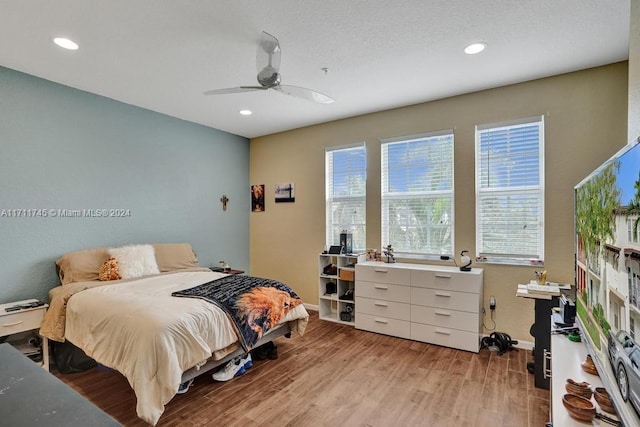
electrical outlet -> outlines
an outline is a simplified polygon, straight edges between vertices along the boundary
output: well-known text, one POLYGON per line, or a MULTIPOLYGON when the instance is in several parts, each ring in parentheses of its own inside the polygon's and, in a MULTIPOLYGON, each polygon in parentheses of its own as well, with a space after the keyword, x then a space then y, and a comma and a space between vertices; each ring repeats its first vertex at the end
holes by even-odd
POLYGON ((496 300, 494 296, 490 296, 489 305, 490 310, 495 310, 496 306, 496 300))

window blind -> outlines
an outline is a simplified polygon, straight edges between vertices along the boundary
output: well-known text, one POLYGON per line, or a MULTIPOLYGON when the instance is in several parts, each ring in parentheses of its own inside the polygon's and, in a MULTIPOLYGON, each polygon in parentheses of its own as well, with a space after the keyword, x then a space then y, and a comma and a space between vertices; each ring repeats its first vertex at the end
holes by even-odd
POLYGON ((524 263, 536 265, 542 263, 544 255, 544 191, 543 121, 542 116, 509 124, 483 126, 476 129, 476 228, 477 255, 490 262, 524 263))
POLYGON ((381 140, 381 188, 382 210, 381 215, 382 229, 381 242, 383 246, 391 244, 396 254, 436 256, 453 254, 453 134, 451 130, 446 131, 381 140))
POLYGON ((363 142, 354 146, 329 148, 325 149, 326 213, 326 246, 339 245, 339 234, 344 230, 350 231, 353 236, 353 251, 363 251, 366 247, 366 149, 363 142))

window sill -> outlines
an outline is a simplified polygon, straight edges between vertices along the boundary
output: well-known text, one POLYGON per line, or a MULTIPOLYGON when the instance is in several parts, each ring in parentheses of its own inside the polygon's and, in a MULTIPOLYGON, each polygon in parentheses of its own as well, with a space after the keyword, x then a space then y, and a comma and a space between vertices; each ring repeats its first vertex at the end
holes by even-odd
POLYGON ((507 258, 496 258, 480 257, 476 257, 475 262, 479 264, 486 264, 507 265, 529 267, 544 267, 544 261, 536 259, 529 259, 507 258))

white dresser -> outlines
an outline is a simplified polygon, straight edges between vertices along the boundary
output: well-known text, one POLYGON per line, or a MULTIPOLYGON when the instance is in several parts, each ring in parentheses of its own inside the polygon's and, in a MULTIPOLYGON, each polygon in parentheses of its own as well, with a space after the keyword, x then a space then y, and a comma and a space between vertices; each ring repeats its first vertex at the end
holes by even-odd
POLYGON ((355 285, 356 308, 355 327, 360 329, 475 352, 479 351, 482 322, 483 280, 483 270, 474 268, 469 272, 462 272, 456 267, 401 263, 363 262, 356 264, 355 285))

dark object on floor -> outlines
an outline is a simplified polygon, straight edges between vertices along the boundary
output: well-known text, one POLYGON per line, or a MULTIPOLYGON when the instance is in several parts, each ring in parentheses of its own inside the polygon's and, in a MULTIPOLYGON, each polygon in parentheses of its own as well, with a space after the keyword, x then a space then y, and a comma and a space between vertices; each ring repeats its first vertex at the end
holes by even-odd
POLYGON ((274 360, 278 358, 277 347, 274 342, 269 342, 258 347, 251 350, 251 355, 254 360, 263 360, 267 359, 274 360))
POLYGON ((527 371, 531 374, 535 374, 535 365, 534 361, 529 361, 531 362, 527 362, 527 371))
POLYGON ((508 334, 500 332, 493 332, 487 337, 482 338, 481 344, 481 348, 490 347, 496 347, 498 351, 498 355, 501 355, 508 351, 515 350, 514 345, 518 344, 518 341, 512 339, 508 334))
POLYGON ((97 366, 97 362, 85 354, 85 352, 68 341, 63 343, 51 341, 52 358, 58 371, 64 374, 82 372, 97 366))

